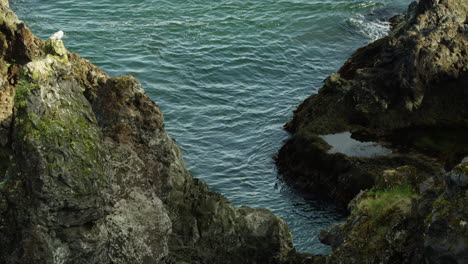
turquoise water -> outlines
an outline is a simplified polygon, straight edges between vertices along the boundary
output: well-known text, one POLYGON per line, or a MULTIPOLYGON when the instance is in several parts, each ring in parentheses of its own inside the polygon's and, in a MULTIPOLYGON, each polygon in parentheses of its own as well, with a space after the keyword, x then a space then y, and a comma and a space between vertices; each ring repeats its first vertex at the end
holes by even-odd
POLYGON ((325 77, 338 69, 354 50, 385 34, 387 26, 382 20, 406 9, 409 0, 326 0, 322 1, 312 0, 174 0, 170 1, 156 0, 79 0, 10 0, 11 7, 30 27, 36 35, 45 39, 60 28, 65 31, 64 42, 67 48, 92 61, 111 75, 133 74, 140 80, 149 96, 159 104, 165 115, 167 130, 183 149, 186 163, 193 175, 207 182, 211 189, 227 196, 234 204, 268 208, 287 222, 293 233, 295 244, 300 251, 321 254, 330 253, 330 248, 318 242, 317 233, 344 217, 332 206, 305 199, 283 184, 279 179, 272 159, 288 136, 281 126, 291 118, 293 109, 309 95, 319 89, 325 77))

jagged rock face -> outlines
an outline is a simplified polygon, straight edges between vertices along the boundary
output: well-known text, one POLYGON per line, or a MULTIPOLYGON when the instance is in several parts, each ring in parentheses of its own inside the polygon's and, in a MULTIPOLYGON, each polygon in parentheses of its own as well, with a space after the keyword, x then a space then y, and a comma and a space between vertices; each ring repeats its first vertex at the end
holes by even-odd
POLYGON ((173 223, 173 229, 178 230, 171 238, 171 248, 178 248, 173 252, 174 258, 184 263, 281 263, 290 257, 292 243, 289 232, 285 224, 266 210, 256 210, 246 207, 236 208, 229 206, 226 198, 216 193, 210 192, 205 184, 199 181, 186 184, 186 188, 191 188, 187 192, 172 194, 170 199, 176 199, 177 203, 169 205, 169 209, 174 218, 179 215, 173 223), (281 254, 271 255, 267 252, 278 252, 281 254), (271 240, 264 240, 268 236, 271 240), (230 254, 228 259, 225 255, 230 254))
POLYGON ((467 17, 468 3, 463 0, 434 1, 422 0, 411 5, 406 18, 399 23, 388 36, 356 51, 337 73, 328 78, 319 93, 306 100, 296 111, 293 120, 286 126, 292 133, 304 129, 317 133, 331 133, 346 129, 351 130, 365 130, 369 132, 380 134, 391 129, 413 126, 435 126, 452 125, 465 126, 468 114, 465 102, 468 95, 468 39, 467 17))
POLYGON ((0 116, 3 126, 0 149, 0 263, 274 263, 285 263, 290 255, 300 262, 303 257, 294 254, 290 231, 281 219, 266 210, 234 207, 221 195, 209 191, 205 184, 193 178, 185 167, 180 149, 164 130, 163 117, 159 107, 147 97, 138 81, 131 76, 110 77, 90 62, 66 50, 61 40, 42 41, 34 37, 27 27, 7 8, 0 6, 2 13, 0 27, 0 71, 2 80, 0 116))
MULTIPOLYGON (((369 188, 380 173, 392 167, 410 164, 422 169, 426 167, 430 170, 432 163, 438 166, 437 162, 431 162, 400 150, 408 147, 398 137, 417 129, 428 131, 447 128, 460 129, 468 131, 468 110, 466 103, 468 96, 468 35, 467 18, 468 2, 460 0, 433 1, 422 0, 411 5, 405 18, 395 25, 392 32, 386 37, 356 51, 338 72, 328 77, 319 92, 305 100, 295 111, 293 120, 285 126, 293 135, 280 150, 277 162, 281 173, 285 175, 286 180, 294 185, 306 187, 307 191, 336 200, 339 203, 346 203, 362 189, 369 188), (337 133, 350 130, 354 136, 381 142, 394 149, 394 154, 386 159, 380 158, 373 161, 345 158, 338 155, 329 155, 316 135, 337 133)), ((457 163, 461 153, 452 151, 453 154, 434 154, 445 159, 440 161, 449 167, 457 163)), ((424 152, 425 145, 416 151, 424 152)))
POLYGON ((43 42, 35 38, 22 22, 18 20, 13 12, 7 8, 8 1, 3 1, 0 6, 0 19, 4 23, 0 31, 0 103, 3 107, 0 107, 0 172, 5 170, 5 164, 9 154, 5 150, 9 144, 8 140, 10 128, 12 120, 12 116, 14 89, 16 82, 15 76, 21 71, 22 65, 32 60, 33 57, 41 54, 43 42))
POLYGON ((350 197, 357 195, 349 204, 350 216, 346 222, 320 234, 322 241, 333 246, 335 252, 326 258, 328 263, 463 263, 467 262, 466 229, 466 164, 461 164, 446 175, 438 175, 442 164, 418 154, 396 151, 388 157, 379 157, 362 159, 327 153, 329 146, 316 135, 350 130, 363 137, 377 139, 397 128, 416 126, 441 126, 447 124, 453 127, 465 127, 468 115, 466 106, 467 90, 467 29, 466 25, 467 1, 421 1, 410 7, 408 17, 397 25, 389 36, 357 51, 336 74, 331 75, 317 95, 311 96, 298 109, 288 127, 294 134, 279 153, 278 162, 281 171, 286 174, 286 181, 309 187, 307 191, 317 194, 321 191, 338 203, 346 203, 350 197), (366 178, 365 173, 370 173, 371 182, 359 181, 366 178), (370 189, 363 192, 358 189, 370 189))
POLYGON ((284 181, 299 190, 306 192, 309 196, 328 202, 332 202, 336 205, 346 208, 349 202, 362 190, 368 189, 372 188, 380 176, 387 170, 406 165, 410 165, 420 169, 423 174, 432 174, 437 173, 440 169, 441 164, 435 160, 431 158, 416 154, 396 153, 386 156, 362 157, 352 156, 348 156, 342 153, 329 153, 330 146, 323 139, 316 135, 304 133, 302 131, 297 133, 283 146, 278 155, 277 163, 280 168, 280 172, 285 173, 284 181))
POLYGON ((67 54, 57 55, 64 50, 62 42, 49 40, 45 46, 54 46, 57 52, 36 58, 24 66, 15 89, 15 110, 11 142, 12 153, 10 166, 4 178, 2 193, 6 201, 4 235, 10 241, 5 249, 13 247, 11 251, 1 252, 6 262, 51 263, 81 263, 85 261, 92 263, 161 263, 168 255, 167 241, 172 226, 164 206, 151 185, 139 174, 146 166, 130 148, 124 148, 104 138, 91 107, 72 73, 67 54), (17 226, 10 226, 15 221, 17 226))
POLYGON ((284 145, 278 155, 277 164, 286 182, 306 192, 342 205, 349 203, 350 215, 346 222, 321 235, 322 241, 333 246, 335 252, 326 258, 327 263, 467 263, 466 228, 466 189, 467 183, 466 163, 455 167, 450 173, 441 175, 444 167, 450 169, 466 155, 466 144, 460 153, 452 147, 458 143, 454 130, 468 131, 468 33, 468 0, 421 0, 410 5, 408 12, 401 20, 394 19, 392 32, 386 37, 357 50, 338 72, 328 77, 318 93, 307 98, 294 113, 294 118, 285 127, 294 134, 284 145), (333 134, 349 130, 354 139, 377 141, 393 151, 391 155, 361 158, 328 151, 332 147, 318 135, 333 134), (444 142, 430 139, 437 130, 452 132, 448 149, 447 157, 453 154, 454 163, 451 158, 442 157, 444 142), (416 131, 421 134, 420 147, 405 142, 400 135, 416 131))

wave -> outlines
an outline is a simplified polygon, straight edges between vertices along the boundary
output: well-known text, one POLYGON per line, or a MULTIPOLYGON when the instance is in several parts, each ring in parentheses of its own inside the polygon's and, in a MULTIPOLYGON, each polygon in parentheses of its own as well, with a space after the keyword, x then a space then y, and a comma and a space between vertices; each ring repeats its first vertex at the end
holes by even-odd
POLYGON ((364 15, 360 14, 356 14, 355 16, 348 19, 348 21, 351 26, 355 30, 363 36, 370 40, 370 41, 374 41, 383 37, 387 36, 390 31, 390 23, 386 21, 378 19, 365 17, 364 15))

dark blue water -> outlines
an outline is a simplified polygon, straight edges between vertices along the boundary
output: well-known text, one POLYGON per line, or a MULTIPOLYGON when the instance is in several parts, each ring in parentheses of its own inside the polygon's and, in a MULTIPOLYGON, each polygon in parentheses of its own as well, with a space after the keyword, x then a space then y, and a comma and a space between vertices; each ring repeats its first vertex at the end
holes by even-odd
POLYGON ((67 48, 92 61, 111 75, 133 74, 140 80, 146 91, 161 107, 165 115, 167 130, 183 149, 186 163, 193 175, 208 183, 211 189, 227 196, 234 204, 268 208, 285 220, 293 232, 295 244, 300 251, 323 254, 329 253, 330 249, 318 241, 317 234, 331 224, 341 220, 343 216, 331 206, 303 199, 280 181, 272 159, 288 136, 281 126, 292 117, 292 111, 300 102, 320 88, 325 77, 337 70, 355 49, 383 36, 389 28, 383 20, 406 9, 409 0, 278 0, 174 0, 170 1, 156 0, 77 0, 10 0, 11 7, 29 26, 37 36, 45 39, 61 28, 66 34, 63 40, 67 48))

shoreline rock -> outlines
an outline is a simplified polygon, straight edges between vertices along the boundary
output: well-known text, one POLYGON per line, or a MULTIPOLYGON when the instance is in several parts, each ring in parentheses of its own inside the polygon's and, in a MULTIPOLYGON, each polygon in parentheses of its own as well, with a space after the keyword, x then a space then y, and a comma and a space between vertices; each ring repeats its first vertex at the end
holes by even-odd
POLYGON ((468 154, 468 143, 462 139, 454 140, 455 135, 468 133, 468 109, 465 104, 468 97, 468 51, 466 17, 468 6, 466 1, 455 0, 437 1, 422 0, 411 4, 404 19, 394 21, 393 31, 386 37, 357 50, 338 72, 328 77, 319 92, 306 99, 294 112, 294 117, 285 127, 292 135, 279 152, 277 162, 280 172, 288 183, 298 186, 305 186, 311 193, 320 192, 319 196, 345 205, 362 189, 369 189, 383 171, 405 165, 411 165, 432 175, 442 168, 450 169, 468 154), (375 141, 392 150, 393 155, 362 159, 336 154, 327 154, 328 145, 317 136, 345 132, 350 132, 353 138, 363 141, 375 141), (446 130, 446 134, 437 132, 446 130))
POLYGON ((466 165, 462 160, 468 153, 468 142, 464 140, 468 130, 468 29, 468 2, 460 0, 421 0, 412 3, 404 16, 396 17, 391 21, 392 31, 388 36, 357 50, 345 63, 338 72, 329 76, 318 93, 307 98, 294 112, 294 118, 284 126, 292 135, 278 153, 277 164, 284 180, 308 195, 346 207, 350 214, 345 222, 321 233, 319 238, 324 243, 332 246, 334 252, 325 258, 326 263, 462 263, 468 262, 467 227, 468 211, 466 165), (330 153, 331 146, 323 139, 323 135, 349 132, 356 141, 374 141, 391 150, 393 154, 370 157, 356 157, 338 153, 330 153))

